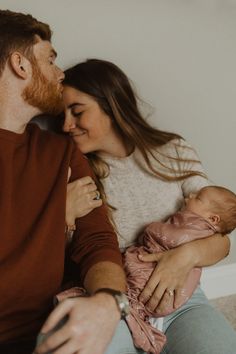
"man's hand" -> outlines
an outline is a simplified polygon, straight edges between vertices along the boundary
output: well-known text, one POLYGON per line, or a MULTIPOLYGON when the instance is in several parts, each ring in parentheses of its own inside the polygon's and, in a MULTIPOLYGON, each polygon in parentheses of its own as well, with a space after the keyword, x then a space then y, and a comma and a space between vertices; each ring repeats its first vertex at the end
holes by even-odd
POLYGON ((54 350, 55 350, 54 354, 103 354, 111 340, 117 325, 120 319, 120 314, 115 300, 111 295, 104 293, 99 293, 93 296, 81 298, 71 299, 66 300, 59 304, 55 310, 51 314, 42 328, 41 333, 46 333, 50 331, 66 316, 68 316, 67 322, 59 329, 46 338, 35 350, 34 354, 45 354, 54 350))
POLYGON ((95 200, 98 194, 97 187, 93 180, 90 176, 87 176, 82 178, 68 184, 67 187, 66 215, 66 224, 69 226, 75 224, 75 219, 86 215, 94 209, 102 205, 102 199, 95 200))
POLYGON ((181 292, 187 277, 194 265, 191 258, 191 254, 188 250, 187 243, 174 249, 169 250, 162 253, 157 253, 145 255, 138 258, 142 261, 147 262, 157 262, 157 265, 153 272, 140 296, 140 300, 146 305, 149 311, 159 310, 163 312, 167 306, 173 306, 177 308, 179 304, 174 301, 179 296, 173 297, 174 293, 176 295, 181 292))

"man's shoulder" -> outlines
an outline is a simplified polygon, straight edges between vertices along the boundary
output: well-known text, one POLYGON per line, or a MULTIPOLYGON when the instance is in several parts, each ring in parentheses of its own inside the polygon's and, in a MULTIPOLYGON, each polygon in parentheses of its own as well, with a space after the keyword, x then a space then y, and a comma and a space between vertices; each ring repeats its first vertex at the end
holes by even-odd
POLYGON ((72 139, 68 136, 64 134, 60 134, 52 131, 46 130, 43 129, 36 124, 34 123, 29 123, 27 127, 28 132, 31 138, 31 140, 33 140, 37 141, 37 143, 49 145, 50 143, 50 147, 52 144, 57 146, 59 150, 60 146, 63 146, 73 145, 72 139))

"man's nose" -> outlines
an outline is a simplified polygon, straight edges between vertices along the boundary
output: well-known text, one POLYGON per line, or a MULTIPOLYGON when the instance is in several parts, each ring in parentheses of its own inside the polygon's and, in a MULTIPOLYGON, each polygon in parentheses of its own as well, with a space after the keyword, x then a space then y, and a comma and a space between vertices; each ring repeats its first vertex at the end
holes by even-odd
POLYGON ((76 122, 74 118, 69 115, 65 115, 65 118, 63 126, 63 131, 65 132, 69 132, 76 127, 76 122))
POLYGON ((58 76, 59 82, 62 82, 64 80, 65 76, 64 72, 58 67, 57 68, 58 72, 58 76))

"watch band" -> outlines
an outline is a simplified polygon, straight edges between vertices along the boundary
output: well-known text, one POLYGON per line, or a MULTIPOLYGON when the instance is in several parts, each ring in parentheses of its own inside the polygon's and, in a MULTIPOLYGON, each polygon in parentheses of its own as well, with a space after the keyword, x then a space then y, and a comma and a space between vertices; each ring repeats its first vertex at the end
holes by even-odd
POLYGON ((95 294, 102 292, 109 294, 115 298, 116 303, 121 315, 121 319, 125 319, 126 317, 130 312, 129 300, 128 299, 125 293, 124 293, 120 291, 109 288, 101 288, 96 291, 95 294))

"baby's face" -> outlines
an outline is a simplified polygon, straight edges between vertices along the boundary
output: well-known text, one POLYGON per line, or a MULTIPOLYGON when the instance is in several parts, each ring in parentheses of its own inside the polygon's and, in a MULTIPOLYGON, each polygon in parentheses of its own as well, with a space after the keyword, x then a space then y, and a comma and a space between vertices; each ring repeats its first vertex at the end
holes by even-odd
POLYGON ((185 210, 191 211, 192 212, 205 218, 207 218, 211 207, 210 196, 210 191, 204 188, 197 193, 192 193, 186 198, 185 199, 185 210))

